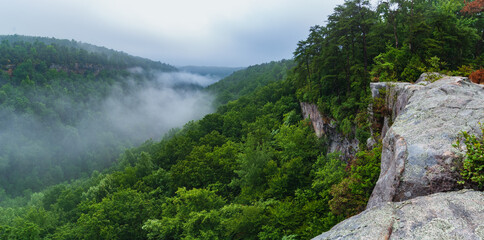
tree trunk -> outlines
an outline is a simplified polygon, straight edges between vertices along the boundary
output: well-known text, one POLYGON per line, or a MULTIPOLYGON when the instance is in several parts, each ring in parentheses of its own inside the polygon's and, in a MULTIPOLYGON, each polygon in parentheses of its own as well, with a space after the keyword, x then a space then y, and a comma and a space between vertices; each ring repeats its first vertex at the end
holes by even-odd
POLYGON ((393 21, 393 27, 395 42, 395 48, 399 49, 398 48, 399 43, 398 40, 397 32, 396 15, 397 11, 393 11, 392 15, 393 21))
POLYGON ((413 21, 414 15, 414 0, 412 0, 411 3, 411 9, 410 26, 410 32, 409 45, 409 49, 411 53, 412 51, 412 46, 413 30, 413 25, 414 19, 413 21))

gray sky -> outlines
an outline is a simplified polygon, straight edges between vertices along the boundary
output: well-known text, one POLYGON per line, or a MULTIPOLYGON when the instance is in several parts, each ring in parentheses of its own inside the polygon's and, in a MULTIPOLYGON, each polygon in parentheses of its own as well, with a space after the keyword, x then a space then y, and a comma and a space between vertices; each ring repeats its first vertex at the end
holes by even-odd
POLYGON ((332 13, 335 6, 344 2, 343 0, 172 0, 12 0, 0 0, 3 4, 0 9, 0 34, 15 34, 72 39, 126 52, 133 55, 144 57, 178 66, 187 65, 218 66, 246 66, 291 57, 298 41, 306 38, 309 32, 309 27, 317 24, 324 25, 328 15, 332 13))

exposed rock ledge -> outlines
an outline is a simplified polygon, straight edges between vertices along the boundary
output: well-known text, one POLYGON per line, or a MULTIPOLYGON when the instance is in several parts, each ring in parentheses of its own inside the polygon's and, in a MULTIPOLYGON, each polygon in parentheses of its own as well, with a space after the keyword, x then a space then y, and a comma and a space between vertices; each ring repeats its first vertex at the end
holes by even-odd
POLYGON ((334 226, 331 230, 312 239, 314 240, 347 239, 444 239, 467 239, 471 240, 484 239, 484 193, 468 190, 464 190, 456 192, 439 193, 428 196, 420 197, 402 202, 394 203, 386 203, 378 207, 369 209, 334 226))
POLYGON ((457 183, 458 177, 456 170, 456 159, 455 150, 452 146, 461 131, 467 131, 474 134, 480 134, 478 122, 484 122, 484 86, 472 83, 467 78, 447 76, 433 83, 426 83, 398 85, 388 83, 390 87, 400 89, 395 91, 402 93, 395 99, 402 104, 398 105, 399 111, 393 124, 383 139, 383 145, 380 176, 368 204, 367 208, 391 201, 401 201, 438 192, 457 190, 459 187, 457 183))

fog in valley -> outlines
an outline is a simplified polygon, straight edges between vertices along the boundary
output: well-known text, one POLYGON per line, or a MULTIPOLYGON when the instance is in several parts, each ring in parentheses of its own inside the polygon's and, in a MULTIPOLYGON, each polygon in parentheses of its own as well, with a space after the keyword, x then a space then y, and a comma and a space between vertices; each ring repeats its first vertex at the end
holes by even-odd
POLYGON ((156 78, 152 81, 143 82, 140 86, 132 82, 128 82, 130 91, 126 93, 118 86, 114 87, 110 95, 102 104, 102 121, 93 121, 86 119, 84 123, 86 129, 92 129, 93 126, 104 126, 110 128, 116 133, 138 142, 151 138, 158 139, 169 130, 173 128, 180 127, 185 123, 191 120, 198 119, 212 111, 212 97, 201 90, 200 86, 206 86, 217 80, 212 78, 184 72, 177 72, 175 73, 164 73, 156 74, 156 78))
POLYGON ((182 127, 187 122, 198 119, 213 111, 212 96, 203 91, 203 86, 213 83, 217 79, 184 72, 173 72, 169 73, 149 73, 150 79, 121 79, 107 90, 108 94, 100 100, 94 97, 86 103, 75 102, 69 95, 57 95, 54 108, 64 113, 61 117, 70 124, 60 123, 58 118, 49 119, 48 115, 40 119, 36 114, 30 113, 19 114, 14 109, 6 108, 0 109, 0 171, 2 184, 8 192, 15 192, 23 186, 32 190, 41 189, 43 185, 56 183, 60 179, 69 179, 76 178, 95 170, 101 170, 110 166, 126 148, 135 146, 149 139, 160 140, 170 129, 182 127))

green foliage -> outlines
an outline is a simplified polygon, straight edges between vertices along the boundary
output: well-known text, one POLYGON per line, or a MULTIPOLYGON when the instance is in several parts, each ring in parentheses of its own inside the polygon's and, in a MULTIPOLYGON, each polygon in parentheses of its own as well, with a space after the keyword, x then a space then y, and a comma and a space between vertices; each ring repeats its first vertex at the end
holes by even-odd
POLYGON ((30 58, 39 61, 39 65, 34 66, 36 71, 43 73, 55 63, 59 69, 65 67, 70 68, 76 67, 76 71, 89 66, 89 64, 98 65, 94 68, 100 67, 100 65, 114 69, 122 69, 137 66, 146 69, 154 69, 164 71, 174 71, 177 69, 172 66, 165 64, 138 57, 131 56, 125 53, 85 43, 77 42, 73 40, 64 40, 52 38, 23 36, 21 35, 4 35, 0 37, 2 44, 12 45, 15 49, 0 48, 3 54, 0 63, 2 65, 6 63, 15 65, 24 60, 30 58))
POLYGON ((472 66, 468 65, 461 65, 457 70, 452 73, 452 75, 459 76, 463 76, 468 77, 471 73, 475 71, 475 70, 472 66))
POLYGON ((402 80, 408 82, 412 82, 416 80, 422 73, 422 68, 423 64, 419 57, 417 56, 412 56, 410 60, 406 66, 401 74, 402 80))
POLYGON ((397 81, 401 79, 400 75, 403 71, 407 63, 408 63, 410 54, 408 46, 398 49, 390 46, 388 46, 387 51, 380 54, 374 58, 374 63, 373 67, 371 71, 372 81, 379 82, 386 82, 397 81))
POLYGON ((258 143, 256 137, 250 136, 244 147, 242 152, 237 159, 238 169, 235 171, 238 176, 231 184, 232 186, 241 188, 241 196, 245 201, 256 200, 263 196, 264 191, 267 187, 267 183, 269 176, 273 174, 277 167, 275 160, 274 162, 275 153, 274 149, 267 143, 258 143))
POLYGON ((363 211, 379 176, 380 172, 380 163, 382 147, 381 143, 370 151, 361 151, 357 153, 356 158, 349 166, 348 176, 339 183, 332 186, 331 191, 333 198, 328 202, 332 213, 336 215, 342 215, 346 217, 349 217, 363 211))
POLYGON ((476 136, 472 134, 466 132, 462 132, 460 137, 454 147, 460 148, 462 143, 466 150, 464 158, 463 158, 461 174, 464 180, 468 181, 472 185, 476 185, 479 190, 484 189, 484 125, 480 124, 481 132, 481 136, 476 136))
POLYGON ((440 73, 442 72, 442 66, 446 64, 445 63, 440 61, 440 60, 441 59, 436 56, 432 57, 426 61, 427 65, 428 66, 422 67, 420 67, 420 71, 423 72, 427 72, 426 80, 430 82, 434 82, 440 79, 441 77, 440 73))
POLYGON ((312 184, 312 188, 318 192, 329 191, 333 185, 338 183, 342 181, 346 174, 344 170, 345 164, 341 160, 340 153, 337 152, 326 155, 328 156, 320 156, 313 166, 313 172, 315 179, 312 184))
POLYGON ((150 201, 146 199, 146 194, 140 193, 134 190, 127 189, 125 190, 120 190, 102 199, 102 201, 97 203, 91 203, 85 207, 84 212, 77 221, 77 238, 82 239, 146 239, 146 233, 141 229, 142 223, 148 219, 151 206, 150 201))
POLYGON ((219 239, 215 236, 219 235, 217 226, 220 225, 220 215, 215 211, 224 206, 225 201, 213 191, 202 189, 197 189, 187 190, 181 187, 176 193, 176 197, 168 198, 163 206, 163 216, 160 220, 152 219, 145 222, 142 228, 148 233, 148 239, 207 239, 219 239))
POLYGON ((341 122, 340 126, 340 130, 345 136, 350 137, 352 132, 353 132, 353 127, 352 120, 351 122, 348 118, 344 118, 341 122))
MULTIPOLYGON (((477 14, 471 15, 463 15, 458 12, 463 6, 462 1, 453 0, 445 1, 380 1, 375 8, 370 7, 369 1, 348 0, 334 9, 334 13, 329 16, 326 26, 315 26, 311 28, 307 39, 299 42, 294 54, 296 65, 292 79, 296 87, 296 95, 299 101, 317 103, 321 111, 338 122, 340 126, 349 126, 348 121, 359 112, 365 111, 366 105, 357 105, 369 95, 368 86, 369 81, 402 81, 415 82, 423 71, 442 72, 454 71, 464 65, 482 66, 482 35, 482 16, 477 14)), ((345 127, 341 129, 347 135, 350 129, 345 127)))
POLYGON ((200 121, 191 122, 181 129, 173 131, 161 141, 148 141, 136 148, 126 150, 117 163, 108 173, 97 173, 76 183, 56 185, 26 200, 44 218, 36 217, 21 208, 1 209, 5 219, 0 218, 0 224, 7 234, 17 230, 14 236, 26 236, 30 234, 38 238, 59 239, 238 239, 308 239, 328 229, 343 218, 330 212, 329 204, 331 186, 340 182, 344 176, 343 164, 335 155, 325 156, 323 143, 317 139, 307 121, 302 121, 298 102, 294 96, 294 89, 290 79, 272 83, 256 91, 220 107, 216 113, 208 115, 200 121), (17 217, 23 220, 16 225, 10 222, 17 217))
POLYGON ((441 67, 446 64, 443 62, 441 62, 440 58, 436 56, 434 56, 427 60, 427 62, 429 66, 425 71, 432 72, 439 72, 441 71, 441 67))

